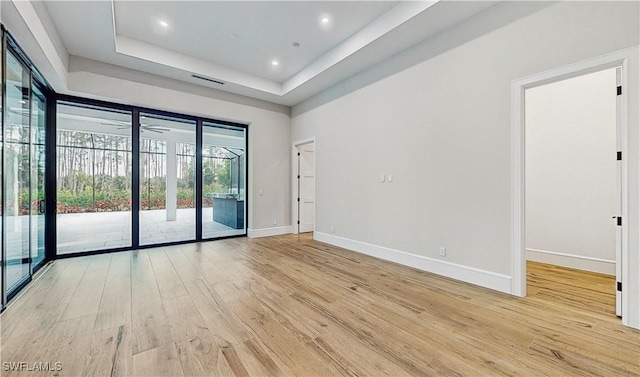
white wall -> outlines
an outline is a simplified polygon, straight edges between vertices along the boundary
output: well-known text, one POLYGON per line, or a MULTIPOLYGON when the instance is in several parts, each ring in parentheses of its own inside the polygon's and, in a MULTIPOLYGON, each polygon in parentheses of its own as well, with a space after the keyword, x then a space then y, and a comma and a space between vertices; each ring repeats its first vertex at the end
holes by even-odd
MULTIPOLYGON (((317 189, 316 237, 325 241, 346 246, 457 278, 508 292, 511 288, 512 249, 510 86, 512 81, 521 77, 638 45, 638 2, 563 2, 551 5, 519 2, 505 2, 472 19, 385 62, 293 108, 293 140, 316 137, 317 189), (393 183, 379 183, 379 175, 386 172, 394 175, 393 183), (447 246, 447 257, 439 257, 440 246, 447 246), (393 68, 406 66, 406 70, 393 74, 393 68), (377 75, 384 76, 378 81, 370 80, 377 75), (411 66, 417 57, 424 60, 411 66)), ((630 145, 637 144, 637 102, 631 101, 630 145)), ((638 251, 634 215, 630 217, 630 228, 635 234, 631 247, 636 272, 633 285, 637 284, 638 251)), ((630 66, 632 98, 637 99, 637 66, 630 66)), ((637 327, 638 307, 636 301, 631 324, 637 327)), ((630 158, 638 160, 636 147, 630 158)), ((634 200, 631 211, 639 212, 634 200)))
POLYGON ((606 70, 526 90, 525 94, 526 186, 526 244, 527 259, 615 275, 615 241, 616 221, 611 217, 619 215, 620 195, 616 187, 616 71, 614 67, 606 70))

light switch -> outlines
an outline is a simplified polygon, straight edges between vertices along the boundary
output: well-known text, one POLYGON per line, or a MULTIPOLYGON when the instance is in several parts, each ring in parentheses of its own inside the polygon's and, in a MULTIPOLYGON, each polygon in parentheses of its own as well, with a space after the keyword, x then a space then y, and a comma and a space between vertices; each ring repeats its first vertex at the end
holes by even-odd
POLYGON ((259 196, 263 196, 263 190, 259 190, 259 196))
POLYGON ((386 178, 387 182, 392 182, 392 174, 388 174, 386 178))
POLYGON ((380 182, 383 183, 385 182, 385 175, 383 174, 381 175, 380 176, 380 182))

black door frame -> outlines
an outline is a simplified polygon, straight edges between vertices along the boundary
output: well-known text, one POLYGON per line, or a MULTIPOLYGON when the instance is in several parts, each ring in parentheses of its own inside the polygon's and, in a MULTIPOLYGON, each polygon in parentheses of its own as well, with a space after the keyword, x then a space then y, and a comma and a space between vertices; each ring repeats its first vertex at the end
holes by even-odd
MULTIPOLYGON (((33 94, 32 87, 37 87, 43 94, 46 108, 45 119, 45 136, 48 131, 49 113, 49 105, 51 101, 53 92, 48 84, 4 26, 0 24, 1 36, 2 71, 0 75, 2 79, 2 108, 7 109, 6 64, 7 54, 9 53, 29 72, 29 127, 31 128, 31 101, 33 94)), ((31 281, 34 273, 47 263, 47 216, 45 212, 45 256, 41 261, 34 265, 31 256, 31 249, 28 258, 23 258, 22 263, 29 263, 29 273, 18 281, 13 287, 7 287, 6 269, 8 262, 5 232, 6 220, 3 207, 1 232, 2 230, 1 258, 2 262, 0 287, 2 291, 0 303, 3 311, 8 302, 25 286, 31 281)), ((0 157, 2 173, 0 202, 4 205, 5 197, 5 182, 4 143, 3 146, 3 153, 0 157)), ((49 186, 46 177, 47 157, 47 147, 45 138, 45 179, 44 186, 46 198, 49 186)), ((1 129, 3 144, 5 137, 4 133, 5 115, 2 111, 1 118, 1 129)), ((29 141, 29 156, 31 156, 31 141, 29 141)), ((29 249, 31 246, 31 240, 29 240, 29 249)), ((28 237, 31 238, 31 230, 28 237)), ((46 212, 46 200, 45 201, 45 210, 46 212)))
MULTIPOLYGON (((61 94, 56 94, 53 106, 60 102, 103 108, 107 110, 117 110, 131 112, 132 116, 132 240, 131 246, 69 253, 59 255, 55 253, 57 245, 56 227, 47 228, 47 239, 51 239, 53 254, 51 259, 62 259, 80 256, 94 255, 115 252, 146 249, 157 247, 187 244, 205 241, 242 237, 247 237, 248 221, 244 223, 244 234, 238 235, 207 238, 202 238, 202 202, 202 149, 203 127, 211 127, 210 124, 243 129, 245 133, 245 190, 249 183, 248 169, 246 167, 248 163, 249 125, 227 121, 218 120, 137 106, 61 94), (141 113, 181 119, 195 122, 196 130, 196 176, 195 194, 196 236, 194 240, 176 241, 146 245, 139 245, 139 205, 140 163, 139 159, 140 147, 140 125, 139 121, 141 113)), ((57 179, 55 163, 46 165, 49 169, 47 177, 53 181, 53 188, 57 179)), ((53 203, 54 218, 57 200, 57 193, 50 189, 47 193, 47 202, 53 203)), ((56 161, 57 151, 55 147, 55 136, 47 140, 53 143, 52 161, 56 161)), ((248 218, 249 208, 249 202, 245 194, 245 209, 248 218)))

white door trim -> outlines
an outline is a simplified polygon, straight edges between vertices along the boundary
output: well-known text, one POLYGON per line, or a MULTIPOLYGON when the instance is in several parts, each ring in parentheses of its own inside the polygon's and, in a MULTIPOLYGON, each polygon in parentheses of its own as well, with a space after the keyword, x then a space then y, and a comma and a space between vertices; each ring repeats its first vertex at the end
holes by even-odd
MULTIPOLYGON (((522 297, 526 296, 525 218, 525 185, 524 158, 525 154, 524 125, 524 93, 526 89, 610 68, 622 66, 622 83, 623 89, 621 119, 621 146, 623 154, 622 169, 622 232, 622 261, 616 261, 624 267, 628 265, 629 255, 628 208, 628 161, 628 95, 628 60, 639 50, 635 47, 600 57, 569 65, 547 71, 512 81, 511 88, 511 144, 512 178, 512 294, 522 297)), ((623 289, 623 301, 624 305, 622 315, 624 324, 629 320, 629 289, 623 289)), ((622 277, 622 287, 629 287, 631 282, 625 267, 622 277)))
MULTIPOLYGON (((317 168, 316 164, 317 148, 315 135, 314 137, 299 140, 292 142, 291 162, 292 160, 291 166, 292 178, 291 182, 292 214, 292 234, 299 234, 298 220, 299 222, 298 204, 297 200, 298 196, 298 183, 297 179, 298 173, 298 157, 297 155, 299 146, 305 144, 314 143, 315 148, 314 157, 314 169, 316 178, 315 181, 315 191, 317 196, 317 168)), ((314 202, 314 233, 316 226, 316 206, 317 198, 314 202)))

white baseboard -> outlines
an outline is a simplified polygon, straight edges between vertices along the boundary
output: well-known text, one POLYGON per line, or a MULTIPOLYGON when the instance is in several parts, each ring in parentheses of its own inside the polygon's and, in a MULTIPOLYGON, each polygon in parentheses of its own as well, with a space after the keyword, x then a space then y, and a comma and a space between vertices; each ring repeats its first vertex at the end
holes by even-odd
POLYGON ((615 260, 610 260, 599 258, 583 256, 572 254, 543 250, 527 248, 526 251, 526 259, 528 260, 576 269, 600 273, 610 275, 615 275, 616 271, 616 264, 615 260))
POLYGON ((469 283, 506 293, 511 293, 511 277, 509 276, 439 260, 362 242, 315 231, 314 236, 315 240, 354 251, 381 259, 389 261, 469 283))
POLYGON ((259 229, 248 229, 247 234, 249 238, 256 238, 274 236, 288 234, 292 233, 292 226, 284 226, 282 227, 263 228, 259 229))

